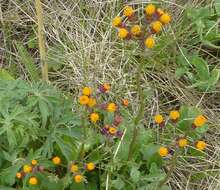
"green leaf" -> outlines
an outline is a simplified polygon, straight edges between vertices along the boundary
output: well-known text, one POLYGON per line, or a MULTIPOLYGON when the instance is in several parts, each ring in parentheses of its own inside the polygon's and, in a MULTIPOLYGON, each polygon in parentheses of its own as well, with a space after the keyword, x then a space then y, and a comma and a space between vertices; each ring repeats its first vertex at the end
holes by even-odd
POLYGON ((0 78, 4 80, 14 80, 13 76, 7 71, 4 69, 0 69, 0 78))
POLYGON ((215 86, 218 81, 219 81, 220 73, 220 69, 213 69, 211 73, 211 77, 209 79, 208 84, 210 87, 215 86))
POLYGON ((40 78, 38 71, 38 69, 36 65, 35 64, 34 60, 27 50, 22 44, 21 42, 16 42, 16 44, 15 44, 18 51, 18 55, 21 62, 22 63, 23 63, 32 81, 38 81, 40 78))
POLYGON ((188 69, 184 67, 179 67, 181 68, 177 68, 175 72, 175 76, 178 80, 179 79, 188 71, 188 69))
POLYGON ((125 184, 121 178, 120 180, 119 176, 116 180, 112 180, 112 186, 117 189, 120 190, 120 189, 124 189, 125 185, 125 184))
POLYGON ((146 160, 147 162, 148 167, 149 169, 152 163, 156 163, 159 166, 163 165, 162 164, 162 159, 158 153, 158 150, 160 146, 152 143, 149 144, 145 146, 143 146, 142 151, 141 149, 143 156, 143 160, 146 160))
POLYGON ((140 170, 139 172, 138 167, 134 166, 131 168, 131 170, 130 174, 131 180, 135 183, 137 183, 139 181, 140 177, 140 170))
POLYGON ((49 115, 50 112, 48 106, 48 104, 43 100, 39 99, 39 107, 41 115, 42 121, 42 127, 45 127, 47 122, 47 120, 50 114, 49 115))
POLYGON ((191 63, 195 66, 197 74, 197 77, 198 79, 203 81, 208 80, 210 76, 209 71, 208 65, 206 61, 202 58, 196 55, 193 55, 191 58, 191 63))
POLYGON ((214 0, 214 5, 218 15, 220 14, 220 0, 214 0))

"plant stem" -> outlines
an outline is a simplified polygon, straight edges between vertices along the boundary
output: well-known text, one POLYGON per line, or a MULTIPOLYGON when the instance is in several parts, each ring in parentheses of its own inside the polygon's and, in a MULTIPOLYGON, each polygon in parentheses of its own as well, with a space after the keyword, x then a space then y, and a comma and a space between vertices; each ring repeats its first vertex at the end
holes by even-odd
POLYGON ((167 173, 165 177, 159 184, 160 185, 158 185, 156 190, 160 190, 160 189, 163 185, 167 183, 167 182, 171 176, 171 175, 174 171, 176 167, 176 164, 179 153, 178 150, 176 150, 173 156, 171 161, 171 165, 170 169, 167 173))
POLYGON ((139 108, 138 113, 134 120, 134 126, 132 139, 130 145, 129 144, 128 161, 132 158, 132 157, 134 150, 135 143, 137 139, 138 135, 138 125, 143 115, 144 111, 144 97, 143 90, 141 86, 141 75, 143 63, 139 62, 138 69, 136 75, 137 91, 139 98, 139 108))
POLYGON ((35 6, 37 15, 38 33, 38 39, 39 47, 40 57, 42 73, 42 79, 46 81, 48 81, 48 64, 46 62, 46 51, 45 42, 44 29, 43 16, 43 12, 41 0, 35 0, 35 6))

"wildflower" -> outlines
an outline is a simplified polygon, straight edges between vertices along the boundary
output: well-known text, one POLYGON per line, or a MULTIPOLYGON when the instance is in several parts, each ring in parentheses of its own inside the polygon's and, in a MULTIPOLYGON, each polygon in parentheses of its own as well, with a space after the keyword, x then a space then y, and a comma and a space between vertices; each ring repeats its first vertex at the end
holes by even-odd
POLYGON ((90 96, 92 92, 92 89, 89 87, 84 87, 82 91, 82 94, 88 96, 90 96))
POLYGON ((37 165, 37 160, 32 160, 31 163, 33 166, 37 165))
POLYGON ((55 165, 59 165, 61 162, 61 161, 60 157, 56 156, 52 159, 52 161, 55 165))
POLYGON ((72 164, 70 169, 72 173, 73 172, 74 173, 78 171, 78 166, 76 164, 72 164))
POLYGON ((36 177, 30 177, 29 182, 30 185, 37 185, 38 181, 36 177))
POLYGON ((88 106, 90 107, 94 107, 96 104, 96 99, 93 98, 89 98, 88 106))
POLYGON ((125 6, 123 13, 124 16, 129 17, 133 16, 134 12, 133 8, 130 6, 125 6))
POLYGON ((188 143, 187 139, 185 138, 180 138, 178 141, 178 146, 182 148, 186 147, 188 143))
POLYGON ((89 171, 91 171, 95 169, 95 164, 91 162, 86 164, 86 169, 89 171))
POLYGON ((131 34, 135 36, 139 36, 141 33, 141 29, 140 25, 134 25, 131 29, 131 34))
POLYGON ((153 37, 149 37, 144 41, 146 42, 144 42, 146 47, 150 49, 154 47, 155 43, 155 41, 153 37))
POLYGON ((206 117, 202 116, 204 115, 201 115, 197 116, 194 120, 193 125, 194 123, 195 127, 202 127, 207 121, 206 117))
POLYGON ((106 83, 105 83, 99 87, 100 92, 105 93, 109 91, 110 89, 110 85, 106 83))
POLYGON ((117 108, 116 104, 114 103, 109 103, 107 106, 107 111, 110 112, 115 112, 117 108))
POLYGON ((161 23, 162 22, 164 24, 168 24, 171 20, 171 18, 169 14, 165 13, 161 15, 159 19, 161 23))
POLYGON ((79 101, 81 105, 85 105, 89 103, 89 99, 88 96, 82 95, 84 96, 80 96, 79 101))
POLYGON ((22 173, 21 172, 17 172, 16 175, 17 178, 20 179, 22 178, 22 173))
POLYGON ((147 7, 145 8, 145 12, 148 16, 152 16, 155 12, 156 11, 156 7, 152 4, 151 4, 147 5, 147 7))
POLYGON ((172 110, 169 115, 170 119, 176 121, 178 118, 179 120, 180 115, 179 111, 175 110, 172 110))
POLYGON ((127 99, 123 99, 122 102, 122 103, 126 108, 129 104, 129 100, 127 99))
POLYGON ((90 119, 92 123, 96 123, 99 119, 99 115, 98 114, 94 112, 95 113, 90 114, 90 119))
POLYGON ((74 178, 75 182, 77 183, 81 183, 83 181, 84 177, 82 175, 78 174, 79 175, 75 175, 74 178))
POLYGON ((162 157, 166 157, 167 156, 169 152, 168 148, 164 147, 160 147, 158 151, 159 155, 162 157))
POLYGON ((117 131, 117 129, 113 127, 110 127, 109 130, 109 132, 111 135, 115 135, 117 131))
POLYGON ((164 12, 161 8, 157 8, 157 10, 156 11, 159 16, 163 15, 164 13, 164 12))
POLYGON ((164 122, 164 119, 162 115, 158 114, 156 115, 155 115, 154 119, 155 123, 160 124, 164 122))
POLYGON ((118 33, 118 37, 122 39, 123 39, 127 38, 129 34, 128 30, 124 28, 120 28, 118 33))
POLYGON ((24 173, 28 173, 32 172, 32 167, 29 165, 24 165, 23 168, 24 173))
POLYGON ((202 151, 206 148, 207 144, 203 141, 201 140, 196 143, 196 148, 201 151, 202 151))
POLYGON ((151 26, 154 31, 154 32, 159 33, 162 29, 162 23, 159 21, 154 21, 151 25, 151 26))
POLYGON ((122 20, 120 16, 117 16, 113 19, 112 24, 114 27, 118 27, 122 24, 122 20))

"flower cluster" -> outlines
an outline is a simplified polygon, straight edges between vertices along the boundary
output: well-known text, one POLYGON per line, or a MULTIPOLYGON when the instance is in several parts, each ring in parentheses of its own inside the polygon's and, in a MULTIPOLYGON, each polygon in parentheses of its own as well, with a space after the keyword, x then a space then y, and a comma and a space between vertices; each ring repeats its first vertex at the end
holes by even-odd
POLYGON ((144 18, 138 18, 137 11, 131 6, 125 6, 123 11, 123 15, 121 16, 116 16, 112 21, 112 25, 118 29, 118 37, 121 39, 135 39, 140 40, 144 43, 147 48, 153 48, 155 44, 155 38, 154 36, 158 33, 160 33, 165 25, 169 24, 171 20, 171 16, 160 8, 158 8, 154 5, 153 4, 149 4, 145 7, 144 12, 144 18))
MULTIPOLYGON (((195 117, 192 123, 192 129, 201 127, 205 125, 207 121, 206 117, 202 115, 197 115, 199 116, 195 117)), ((189 141, 187 137, 188 136, 181 136, 177 138, 176 137, 176 141, 175 146, 179 148, 183 148, 188 146, 189 145, 189 141)), ((178 121, 180 118, 180 112, 176 110, 172 110, 169 115, 169 120, 174 123, 178 122, 178 121)), ((165 126, 165 121, 164 117, 160 114, 158 114, 154 116, 154 122, 159 126, 162 128, 165 126)), ((203 151, 206 147, 207 146, 206 142, 202 140, 199 140, 194 143, 195 148, 200 151, 203 151)), ((167 147, 162 146, 162 147, 159 148, 158 152, 161 157, 165 157, 170 153, 173 151, 167 147)))
POLYGON ((39 165, 38 166, 38 161, 34 159, 34 160, 31 161, 31 163, 28 163, 23 166, 16 174, 16 178, 21 179, 27 175, 29 174, 30 176, 28 182, 30 185, 34 186, 38 184, 38 180, 36 176, 34 175, 38 172, 42 172, 44 171, 44 167, 39 165))
MULTIPOLYGON (((119 128, 119 127, 123 120, 122 116, 120 114, 120 106, 113 102, 102 102, 101 99, 102 97, 99 95, 104 95, 108 92, 110 91, 110 85, 108 84, 104 84, 100 86, 99 87, 97 93, 92 94, 93 90, 93 89, 89 87, 84 87, 82 91, 82 94, 79 99, 79 103, 82 105, 87 107, 89 121, 98 129, 101 133, 102 134, 108 137, 114 137, 121 138, 123 134, 123 133, 119 128), (108 114, 112 114, 113 118, 111 121, 106 122, 104 118, 105 116, 106 118, 108 114), (96 103, 91 106, 89 103, 91 100, 96 103)), ((121 106, 126 107, 130 106, 129 105, 129 100, 124 98, 121 102, 121 106)))
MULTIPOLYGON (((38 165, 38 164, 37 160, 33 160, 32 159, 31 164, 25 164, 21 170, 15 174, 17 179, 21 179, 27 175, 29 174, 30 176, 28 182, 31 186, 35 186, 38 185, 39 181, 40 180, 36 177, 36 173, 39 172, 44 172, 45 170, 46 169, 42 166, 38 165)), ((80 169, 80 166, 75 162, 71 162, 69 165, 69 170, 73 175, 73 179, 75 182, 76 183, 80 183, 86 180, 86 178, 84 175, 85 172, 90 172, 94 170, 96 166, 95 165, 93 162, 91 162, 84 164, 83 165, 80 169)), ((58 156, 56 156, 52 158, 52 163, 56 166, 62 165, 61 164, 61 158, 58 156)), ((47 171, 50 171, 48 168, 47 171)))
POLYGON ((72 162, 69 167, 70 172, 73 174, 73 178, 75 182, 76 183, 80 183, 86 180, 85 176, 82 174, 86 171, 88 171, 89 172, 94 170, 96 166, 95 165, 93 162, 91 162, 84 164, 84 167, 80 168, 78 164, 74 162, 72 162))

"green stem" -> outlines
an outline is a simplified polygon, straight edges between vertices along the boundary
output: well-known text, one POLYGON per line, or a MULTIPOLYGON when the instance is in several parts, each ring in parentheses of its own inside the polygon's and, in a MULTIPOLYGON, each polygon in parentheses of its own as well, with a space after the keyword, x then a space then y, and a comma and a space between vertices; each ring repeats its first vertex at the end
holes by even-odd
POLYGON ((171 166, 165 177, 159 184, 160 185, 158 185, 156 190, 160 190, 162 186, 166 184, 174 171, 176 167, 176 164, 179 153, 178 150, 176 150, 172 158, 171 162, 171 166))
POLYGON ((42 5, 41 0, 35 0, 35 6, 37 15, 38 33, 38 39, 39 47, 40 57, 42 73, 42 79, 46 81, 48 81, 48 65, 46 61, 46 50, 45 43, 44 30, 43 13, 42 5))
POLYGON ((144 111, 144 97, 143 90, 141 86, 141 75, 143 63, 139 62, 138 69, 136 75, 137 91, 139 98, 139 108, 138 113, 134 120, 134 125, 133 134, 131 142, 129 146, 128 158, 128 162, 131 159, 134 151, 135 143, 137 139, 138 135, 138 125, 143 115, 144 111))
POLYGON ((80 148, 78 156, 78 160, 81 161, 83 158, 85 153, 84 148, 85 150, 85 142, 87 137, 86 134, 86 132, 85 119, 82 115, 82 120, 83 134, 83 141, 80 148))

